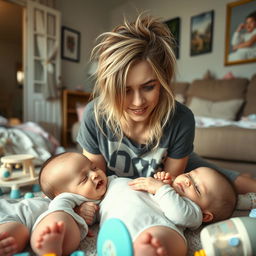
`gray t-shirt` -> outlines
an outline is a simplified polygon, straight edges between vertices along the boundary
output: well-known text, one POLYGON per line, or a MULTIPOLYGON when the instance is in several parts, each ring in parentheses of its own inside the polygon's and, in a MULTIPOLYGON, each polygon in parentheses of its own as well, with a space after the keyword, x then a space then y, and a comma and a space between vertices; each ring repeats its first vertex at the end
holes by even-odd
POLYGON ((149 146, 138 144, 125 136, 120 145, 117 138, 114 136, 112 131, 107 127, 106 122, 102 120, 104 135, 97 125, 95 120, 94 109, 95 99, 86 106, 77 139, 78 143, 87 151, 93 154, 101 154, 105 158, 107 165, 107 175, 115 175, 123 177, 128 177, 133 178, 143 176, 150 176, 154 173, 162 170, 164 161, 168 157, 179 159, 188 156, 193 150, 193 144, 195 129, 195 123, 193 113, 183 104, 176 102, 176 108, 174 114, 172 115, 164 128, 163 135, 160 141, 158 148, 154 150, 149 146))

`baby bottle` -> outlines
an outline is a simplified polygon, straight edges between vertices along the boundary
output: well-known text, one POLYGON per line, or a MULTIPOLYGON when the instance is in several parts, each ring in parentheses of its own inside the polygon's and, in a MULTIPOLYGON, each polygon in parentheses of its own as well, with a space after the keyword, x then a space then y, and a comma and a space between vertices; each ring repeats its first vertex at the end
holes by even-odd
POLYGON ((203 229, 200 234, 200 238, 202 245, 203 249, 199 251, 195 252, 194 256, 235 256, 251 256, 256 255, 256 209, 253 209, 250 214, 250 217, 236 217, 209 225, 204 228, 203 229))

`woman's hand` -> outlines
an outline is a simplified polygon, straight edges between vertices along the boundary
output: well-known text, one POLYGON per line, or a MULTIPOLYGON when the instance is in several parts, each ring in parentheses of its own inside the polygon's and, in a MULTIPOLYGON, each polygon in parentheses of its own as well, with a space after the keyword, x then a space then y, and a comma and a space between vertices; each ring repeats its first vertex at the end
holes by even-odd
POLYGON ((152 194, 155 194, 160 187, 166 184, 162 182, 163 181, 150 177, 141 177, 136 179, 135 179, 128 183, 132 189, 139 191, 145 191, 152 194))
POLYGON ((74 208, 75 212, 83 218, 87 224, 88 225, 92 225, 94 223, 95 215, 99 208, 99 206, 92 202, 85 202, 81 204, 81 205, 74 208))

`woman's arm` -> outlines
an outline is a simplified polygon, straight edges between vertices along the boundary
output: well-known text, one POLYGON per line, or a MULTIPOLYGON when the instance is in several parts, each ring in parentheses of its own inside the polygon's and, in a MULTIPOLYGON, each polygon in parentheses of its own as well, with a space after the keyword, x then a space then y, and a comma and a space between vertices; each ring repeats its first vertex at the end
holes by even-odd
POLYGON ((83 155, 85 155, 90 161, 94 163, 96 167, 97 167, 105 172, 106 172, 106 162, 104 158, 101 154, 97 154, 97 155, 89 153, 89 152, 84 149, 83 150, 83 155))
POLYGON ((185 157, 180 159, 176 159, 168 157, 165 162, 163 170, 166 172, 168 172, 171 176, 175 176, 175 177, 183 173, 184 172, 187 165, 188 160, 188 156, 185 157))

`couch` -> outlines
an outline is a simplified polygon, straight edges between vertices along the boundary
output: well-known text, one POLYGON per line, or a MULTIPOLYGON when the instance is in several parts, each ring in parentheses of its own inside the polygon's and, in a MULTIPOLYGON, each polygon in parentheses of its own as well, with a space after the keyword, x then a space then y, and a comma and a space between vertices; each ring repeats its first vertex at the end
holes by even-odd
POLYGON ((194 113, 196 121, 196 128, 194 146, 194 151, 204 158, 225 168, 251 173, 254 176, 256 176, 256 103, 256 73, 250 80, 243 78, 221 79, 207 79, 195 80, 191 83, 183 82, 178 82, 174 83, 176 98, 180 101, 188 106, 194 113), (201 116, 209 122, 210 121, 211 125, 204 127, 199 126, 202 121, 201 116))

